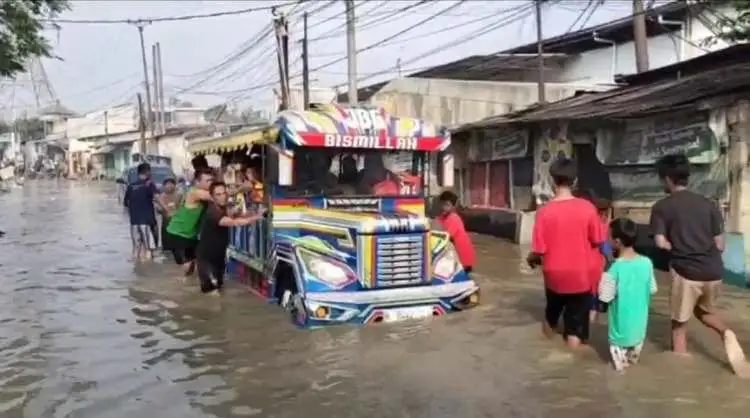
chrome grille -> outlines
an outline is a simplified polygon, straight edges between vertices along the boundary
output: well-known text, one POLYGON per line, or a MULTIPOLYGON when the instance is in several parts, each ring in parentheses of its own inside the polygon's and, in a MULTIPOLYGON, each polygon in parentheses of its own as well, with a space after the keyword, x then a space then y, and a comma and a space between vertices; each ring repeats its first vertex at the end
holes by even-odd
POLYGON ((377 286, 382 287, 413 285, 423 283, 425 275, 424 271, 425 239, 423 234, 411 234, 409 235, 389 235, 376 237, 376 263, 375 270, 377 286))

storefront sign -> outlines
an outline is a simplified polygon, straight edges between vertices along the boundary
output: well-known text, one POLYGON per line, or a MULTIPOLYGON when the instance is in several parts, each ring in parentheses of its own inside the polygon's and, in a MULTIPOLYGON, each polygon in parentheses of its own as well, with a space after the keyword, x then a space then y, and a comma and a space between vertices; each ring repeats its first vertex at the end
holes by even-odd
MULTIPOLYGON (((613 190, 614 199, 624 201, 653 202, 666 196, 666 192, 653 167, 622 167, 610 170, 609 175, 613 190)), ((709 165, 700 165, 693 167, 690 178, 689 188, 711 199, 720 199, 726 196, 728 183, 725 166, 721 164, 711 164, 709 165)))
POLYGON ((469 150, 469 157, 470 161, 477 162, 490 161, 506 159, 518 158, 526 156, 528 148, 528 130, 520 130, 508 133, 500 130, 478 130, 476 133, 469 150))
POLYGON ((718 160, 720 150, 719 143, 709 124, 707 115, 701 114, 693 117, 674 118, 649 121, 635 121, 627 124, 624 132, 621 136, 612 131, 606 132, 602 131, 597 134, 597 157, 606 165, 652 165, 661 157, 669 154, 680 153, 687 155, 693 164, 707 164, 718 160))

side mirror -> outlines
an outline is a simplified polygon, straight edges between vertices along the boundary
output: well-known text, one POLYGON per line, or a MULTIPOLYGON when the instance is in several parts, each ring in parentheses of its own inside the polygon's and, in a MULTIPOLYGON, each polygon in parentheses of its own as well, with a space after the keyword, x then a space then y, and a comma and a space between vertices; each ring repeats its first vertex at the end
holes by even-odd
POLYGON ((452 154, 447 152, 442 155, 442 162, 441 167, 442 171, 441 176, 441 184, 439 185, 445 188, 450 188, 454 187, 454 158, 452 154))
POLYGON ((118 184, 123 184, 124 186, 125 182, 122 178, 118 178, 114 181, 118 184))
POLYGON ((294 155, 292 151, 288 150, 278 150, 278 184, 281 186, 289 186, 293 185, 293 171, 294 155))

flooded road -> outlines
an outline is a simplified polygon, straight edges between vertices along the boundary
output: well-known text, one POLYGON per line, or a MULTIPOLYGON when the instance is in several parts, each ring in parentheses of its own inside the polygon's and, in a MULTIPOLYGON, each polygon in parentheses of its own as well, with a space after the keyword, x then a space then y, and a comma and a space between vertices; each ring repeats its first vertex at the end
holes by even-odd
MULTIPOLYGON (((206 298, 192 286, 176 282, 176 270, 168 265, 153 264, 136 270, 129 261, 130 245, 125 215, 116 200, 114 184, 39 181, 1 196, 0 228, 8 233, 0 242, 0 263, 3 269, 0 303, 0 415, 4 418, 81 417, 104 418, 154 417, 167 418, 212 417, 428 417, 433 418, 508 417, 592 417, 601 418, 746 416, 750 408, 750 383, 733 377, 726 366, 717 339, 693 325, 692 359, 674 359, 667 353, 666 285, 662 280, 641 364, 620 377, 606 365, 606 328, 602 325, 593 329, 593 352, 571 356, 559 343, 542 340, 538 326, 543 302, 539 276, 519 274, 519 250, 488 237, 475 237, 480 253, 478 280, 483 287, 484 304, 473 311, 425 322, 357 329, 344 327, 310 332, 295 329, 279 309, 262 303, 231 284, 223 298, 206 298)), ((750 351, 750 292, 727 288, 722 302, 745 347, 750 351)))

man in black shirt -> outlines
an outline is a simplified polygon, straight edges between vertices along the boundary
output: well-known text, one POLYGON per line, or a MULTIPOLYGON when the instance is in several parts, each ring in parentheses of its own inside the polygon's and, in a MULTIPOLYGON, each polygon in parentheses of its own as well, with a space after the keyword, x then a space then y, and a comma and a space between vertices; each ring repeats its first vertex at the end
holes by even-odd
POLYGON ((670 304, 672 323, 672 347, 675 354, 687 355, 686 323, 694 315, 706 326, 715 331, 722 337, 731 366, 737 374, 745 373, 746 365, 744 354, 733 331, 728 328, 718 313, 716 303, 722 282, 723 270, 722 253, 724 249, 723 228, 723 218, 716 203, 687 189, 690 172, 689 160, 683 155, 669 155, 660 159, 656 165, 659 177, 665 185, 669 196, 657 202, 652 208, 651 221, 656 244, 660 248, 670 252, 670 270, 672 277, 670 304))
POLYGON ((213 201, 207 207, 200 232, 198 245, 196 250, 198 274, 202 293, 217 293, 222 286, 225 269, 226 252, 230 238, 230 227, 249 225, 263 218, 262 214, 257 214, 235 218, 230 216, 227 205, 228 195, 226 184, 222 182, 213 182, 208 189, 213 201))

